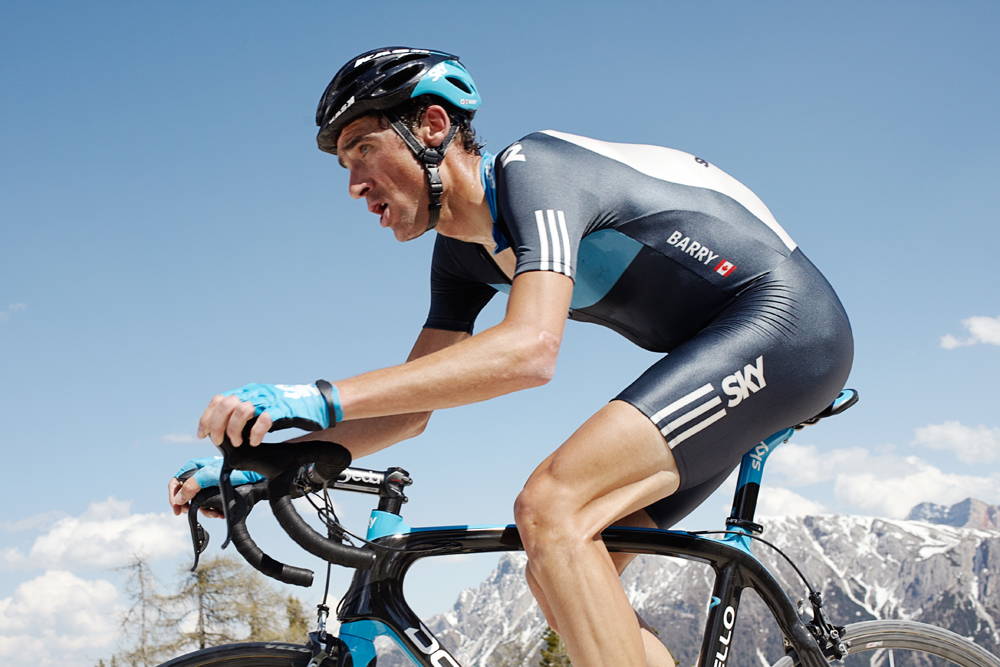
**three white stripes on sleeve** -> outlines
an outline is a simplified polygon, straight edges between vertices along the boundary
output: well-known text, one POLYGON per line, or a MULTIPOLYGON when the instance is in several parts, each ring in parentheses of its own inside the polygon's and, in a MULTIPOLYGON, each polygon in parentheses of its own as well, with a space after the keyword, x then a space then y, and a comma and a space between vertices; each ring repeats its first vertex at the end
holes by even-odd
POLYGON ((571 262, 571 251, 564 213, 562 210, 549 210, 535 210, 534 213, 539 237, 541 270, 550 270, 572 276, 571 262))

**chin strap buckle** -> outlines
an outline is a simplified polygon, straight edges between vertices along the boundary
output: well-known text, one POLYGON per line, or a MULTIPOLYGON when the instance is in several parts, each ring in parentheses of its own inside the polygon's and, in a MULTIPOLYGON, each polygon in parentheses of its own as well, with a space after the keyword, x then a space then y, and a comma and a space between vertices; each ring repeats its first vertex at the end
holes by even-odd
POLYGON ((384 113, 391 126, 407 145, 424 171, 427 182, 429 197, 429 215, 428 230, 435 227, 439 216, 444 188, 440 175, 439 168, 445 157, 445 153, 457 131, 457 127, 453 122, 448 133, 440 145, 436 147, 424 145, 401 120, 396 114, 384 113))

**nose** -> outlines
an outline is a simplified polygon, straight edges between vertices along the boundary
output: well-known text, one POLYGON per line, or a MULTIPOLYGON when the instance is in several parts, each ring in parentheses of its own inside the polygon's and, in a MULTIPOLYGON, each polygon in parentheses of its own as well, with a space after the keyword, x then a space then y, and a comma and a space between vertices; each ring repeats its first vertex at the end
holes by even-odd
POLYGON ((359 171, 351 169, 349 181, 349 193, 351 197, 357 199, 364 198, 371 187, 369 180, 362 175, 359 171))

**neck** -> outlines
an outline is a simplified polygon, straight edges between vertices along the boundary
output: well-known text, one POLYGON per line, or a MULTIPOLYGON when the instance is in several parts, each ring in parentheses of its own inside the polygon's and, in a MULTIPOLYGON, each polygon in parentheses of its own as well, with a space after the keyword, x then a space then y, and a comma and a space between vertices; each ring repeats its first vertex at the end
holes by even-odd
POLYGON ((442 179, 445 184, 445 195, 440 218, 435 230, 440 234, 466 242, 480 243, 491 250, 495 244, 492 233, 493 221, 480 176, 481 157, 464 152, 459 146, 453 146, 442 164, 442 179))

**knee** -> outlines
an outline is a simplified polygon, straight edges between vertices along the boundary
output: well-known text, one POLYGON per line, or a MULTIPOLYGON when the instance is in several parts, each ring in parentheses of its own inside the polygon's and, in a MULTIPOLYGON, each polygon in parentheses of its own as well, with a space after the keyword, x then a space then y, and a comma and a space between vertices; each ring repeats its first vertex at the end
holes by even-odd
POLYGON ((533 476, 526 484, 515 500, 514 509, 514 517, 526 549, 542 543, 555 542, 566 543, 575 537, 584 538, 573 534, 574 516, 579 509, 572 501, 574 493, 545 473, 533 476))

